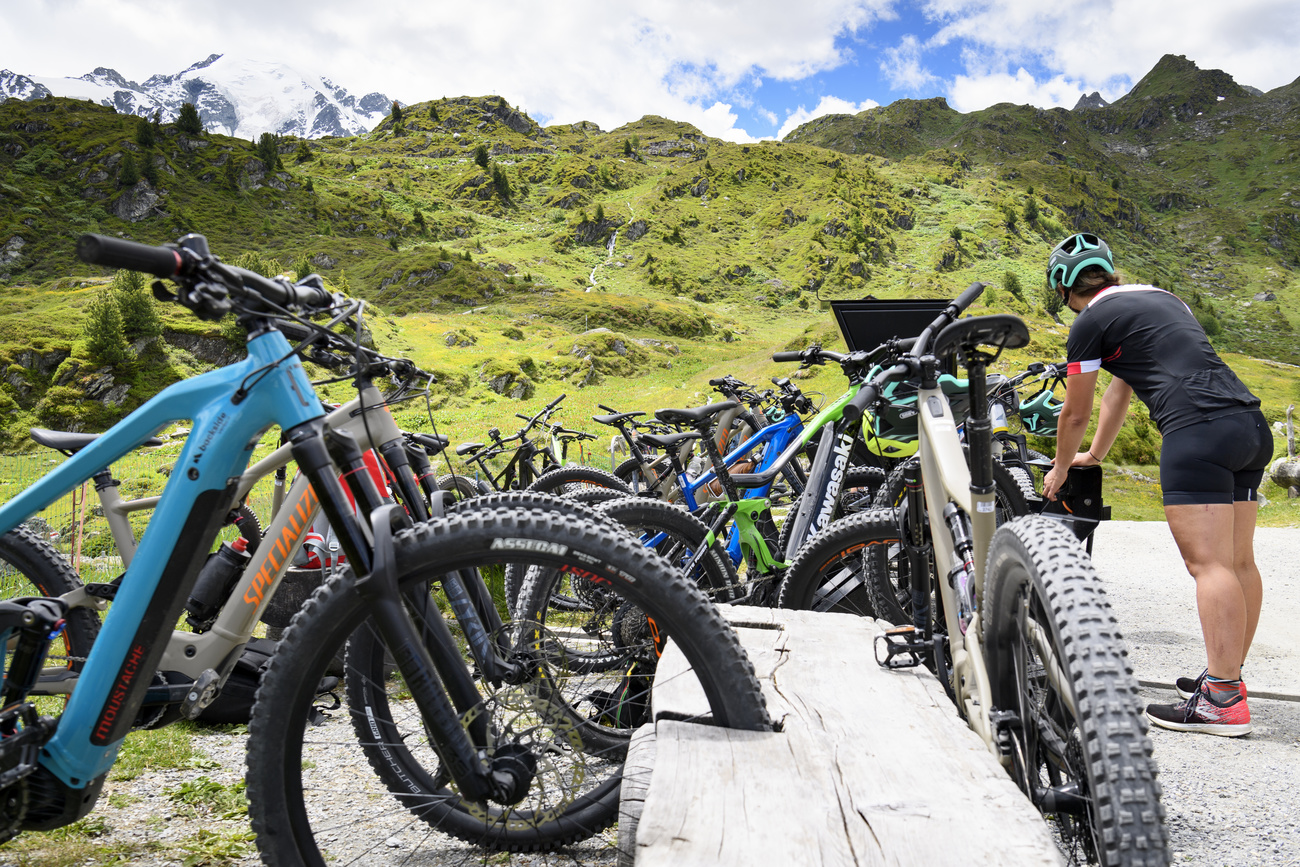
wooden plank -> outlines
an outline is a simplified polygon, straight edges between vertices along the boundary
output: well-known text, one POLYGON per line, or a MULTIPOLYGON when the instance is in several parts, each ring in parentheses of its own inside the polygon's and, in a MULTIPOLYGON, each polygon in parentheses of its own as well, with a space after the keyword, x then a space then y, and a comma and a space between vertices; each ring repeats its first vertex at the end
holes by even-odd
POLYGON ((870 648, 880 628, 874 621, 843 615, 735 609, 726 612, 732 619, 762 627, 738 629, 758 673, 768 705, 783 730, 773 733, 736 732, 675 721, 698 710, 702 697, 679 683, 656 698, 655 769, 636 833, 636 865, 697 863, 892 864, 1061 864, 1061 859, 1042 819, 973 732, 960 719, 937 681, 925 669, 887 670, 877 667, 870 648))
POLYGON ((638 728, 631 738, 623 770, 623 776, 620 792, 617 867, 632 867, 635 855, 635 842, 640 818, 649 787, 656 755, 656 740, 654 724, 647 724, 638 728))
MULTIPOLYGON (((657 664, 651 709, 652 719, 658 719, 664 716, 680 720, 698 720, 709 716, 708 704, 696 678, 690 672, 685 658, 671 642, 657 664)), ((769 676, 784 655, 784 626, 761 618, 754 618, 746 622, 751 625, 734 626, 760 680, 769 676)), ((752 609, 756 615, 769 609, 752 609)))

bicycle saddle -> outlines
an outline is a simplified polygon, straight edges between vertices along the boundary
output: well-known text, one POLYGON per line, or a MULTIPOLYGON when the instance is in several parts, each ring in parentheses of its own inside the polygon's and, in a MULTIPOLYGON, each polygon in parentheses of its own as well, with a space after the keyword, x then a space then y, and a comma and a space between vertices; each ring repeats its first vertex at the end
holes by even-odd
POLYGON ((666 451, 671 450, 686 441, 699 439, 701 435, 698 431, 688 431, 664 435, 640 434, 638 440, 654 448, 666 451))
POLYGON ((458 446, 455 451, 458 456, 462 456, 466 454, 474 452, 483 447, 482 443, 472 443, 464 443, 458 446))
POLYGON ((1009 314, 995 314, 963 319, 951 323, 940 332, 931 345, 930 352, 940 359, 956 349, 969 350, 981 345, 989 345, 1005 349, 1021 348, 1029 343, 1028 328, 1020 318, 1009 314))
MULTIPOLYGON (((39 428, 30 428, 29 432, 32 439, 39 444, 56 450, 66 455, 71 455, 93 443, 101 435, 92 433, 77 433, 57 431, 39 428)), ((163 440, 152 437, 139 444, 143 446, 155 447, 163 445, 163 440)))
POLYGON ((645 415, 643 411, 636 411, 613 414, 593 416, 593 420, 604 425, 617 425, 623 421, 645 415))
POLYGON ((694 408, 678 409, 660 409, 655 412, 655 416, 658 420, 670 424, 683 424, 694 425, 713 417, 722 412, 738 407, 740 405, 735 401, 725 401, 694 408))

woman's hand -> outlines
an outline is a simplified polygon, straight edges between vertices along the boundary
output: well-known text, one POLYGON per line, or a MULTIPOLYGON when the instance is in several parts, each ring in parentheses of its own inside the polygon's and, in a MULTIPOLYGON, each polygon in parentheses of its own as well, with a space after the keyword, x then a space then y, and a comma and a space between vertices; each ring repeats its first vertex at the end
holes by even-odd
POLYGON ((1064 472, 1054 465, 1053 467, 1046 475, 1044 479, 1042 493, 1044 498, 1053 501, 1057 499, 1057 493, 1065 481, 1068 471, 1064 472))
MULTIPOLYGON (((1068 476, 1068 469, 1062 472, 1055 464, 1045 477, 1043 485, 1043 495, 1047 500, 1057 500, 1057 494, 1068 476)), ((1076 453, 1070 462, 1070 468, 1092 466, 1102 463, 1088 451, 1076 453)))

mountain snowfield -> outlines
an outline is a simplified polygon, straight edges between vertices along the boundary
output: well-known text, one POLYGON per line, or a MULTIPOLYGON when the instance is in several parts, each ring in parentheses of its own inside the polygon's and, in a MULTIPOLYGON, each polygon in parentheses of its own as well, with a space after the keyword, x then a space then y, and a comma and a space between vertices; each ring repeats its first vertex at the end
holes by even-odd
POLYGON ((56 78, 26 75, 0 69, 0 98, 39 99, 48 95, 89 100, 116 108, 117 112, 148 116, 159 110, 164 121, 174 120, 184 102, 194 103, 207 130, 255 141, 264 132, 308 138, 355 135, 369 131, 390 112, 393 99, 376 92, 358 98, 326 78, 282 64, 215 54, 175 75, 154 75, 141 84, 129 81, 114 70, 101 67, 78 78, 56 78))

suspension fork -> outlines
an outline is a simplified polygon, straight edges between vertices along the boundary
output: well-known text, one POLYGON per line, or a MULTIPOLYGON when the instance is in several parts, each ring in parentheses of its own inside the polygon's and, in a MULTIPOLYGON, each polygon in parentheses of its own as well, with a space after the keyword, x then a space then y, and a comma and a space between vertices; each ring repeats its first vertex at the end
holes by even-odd
POLYGON ((929 560, 931 549, 925 535, 925 503, 919 462, 908 462, 903 472, 904 500, 906 507, 906 517, 902 530, 904 548, 909 572, 913 611, 913 624, 920 632, 927 643, 931 639, 933 630, 930 608, 932 590, 929 560))
MULTIPOLYGON (((370 609, 385 647, 391 652, 418 707, 440 758, 466 798, 479 802, 501 795, 508 783, 494 780, 486 755, 491 743, 487 714, 479 712, 481 702, 473 680, 462 662, 452 634, 432 601, 421 602, 422 626, 416 626, 398 585, 392 532, 394 525, 409 526, 409 517, 395 504, 385 503, 367 473, 353 473, 358 505, 380 503, 368 512, 371 526, 365 528, 349 507, 325 438, 337 453, 344 468, 362 466, 360 449, 349 435, 335 430, 323 435, 320 421, 305 424, 290 432, 296 458, 319 495, 322 509, 334 529, 357 576, 356 589, 370 609)), ((423 601, 429 596, 419 588, 423 601)))
POLYGON ((467 799, 480 802, 502 794, 492 775, 486 752, 492 745, 488 714, 481 712, 481 701, 473 680, 466 669, 446 622, 421 585, 414 588, 420 595, 421 624, 417 627, 404 600, 411 597, 398 587, 392 531, 394 522, 405 524, 405 517, 394 503, 376 509, 371 516, 375 541, 371 571, 357 579, 356 589, 369 606, 385 646, 391 652, 420 713, 435 749, 457 786, 467 799))

